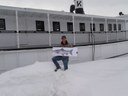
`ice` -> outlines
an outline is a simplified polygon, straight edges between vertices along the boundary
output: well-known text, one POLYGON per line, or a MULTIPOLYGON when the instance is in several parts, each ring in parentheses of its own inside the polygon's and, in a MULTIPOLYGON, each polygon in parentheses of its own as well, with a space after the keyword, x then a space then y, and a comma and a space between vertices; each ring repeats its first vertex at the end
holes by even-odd
POLYGON ((30 65, 26 67, 18 68, 11 71, 9 71, 0 75, 0 96, 128 96, 128 81, 128 57, 121 57, 123 58, 109 59, 96 61, 90 62, 86 62, 69 65, 69 70, 65 71, 61 70, 54 72, 55 67, 53 63, 51 62, 36 62, 32 65, 30 65))

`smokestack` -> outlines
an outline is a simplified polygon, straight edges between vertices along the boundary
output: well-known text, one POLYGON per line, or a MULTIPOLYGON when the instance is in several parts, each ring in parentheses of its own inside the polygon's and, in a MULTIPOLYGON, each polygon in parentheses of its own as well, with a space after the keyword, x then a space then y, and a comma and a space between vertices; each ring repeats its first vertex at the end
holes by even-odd
POLYGON ((84 14, 83 4, 83 0, 74 0, 75 8, 75 13, 78 14, 84 14))
POLYGON ((71 5, 70 8, 70 13, 74 13, 75 9, 75 5, 71 5))

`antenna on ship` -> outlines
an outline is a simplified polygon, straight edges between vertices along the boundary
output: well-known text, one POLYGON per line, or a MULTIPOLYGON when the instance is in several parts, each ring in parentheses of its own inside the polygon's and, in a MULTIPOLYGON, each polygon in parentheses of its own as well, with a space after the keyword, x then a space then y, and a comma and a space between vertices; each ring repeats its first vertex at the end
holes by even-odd
POLYGON ((120 17, 121 16, 124 15, 123 12, 119 12, 120 17))

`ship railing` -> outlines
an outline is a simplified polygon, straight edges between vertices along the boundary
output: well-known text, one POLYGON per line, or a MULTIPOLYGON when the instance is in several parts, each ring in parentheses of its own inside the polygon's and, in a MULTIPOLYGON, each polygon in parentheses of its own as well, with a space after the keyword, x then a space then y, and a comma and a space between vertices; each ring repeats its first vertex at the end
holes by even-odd
POLYGON ((30 31, 22 30, 21 30, 18 32, 14 30, 0 30, 0 37, 1 35, 0 42, 0 49, 9 49, 16 48, 14 49, 31 48, 47 48, 55 46, 59 46, 59 44, 60 38, 57 36, 67 35, 69 40, 69 41, 73 41, 71 43, 77 46, 86 46, 90 45, 105 44, 114 43, 119 42, 128 41, 128 30, 112 31, 96 31, 92 32, 88 31, 75 31, 77 32, 69 31, 38 31, 28 30, 30 31), (17 48, 17 40, 19 40, 19 48, 17 48), (42 41, 44 40, 48 40, 46 42, 42 41), (40 42, 39 44, 36 44, 36 42, 38 43, 38 41, 40 42), (19 33, 19 36, 17 36, 17 33, 19 33), (2 44, 3 44, 7 46, 2 46, 2 44), (8 44, 10 44, 11 45, 6 45, 8 44), (55 42, 52 41, 56 40, 55 41, 55 42), (44 43, 48 42, 47 43, 47 44, 44 43), (15 42, 16 44, 13 43, 15 42), (57 42, 59 43, 54 43, 57 42), (11 44, 12 42, 12 46, 11 44), (31 40, 33 41, 30 41, 31 40))

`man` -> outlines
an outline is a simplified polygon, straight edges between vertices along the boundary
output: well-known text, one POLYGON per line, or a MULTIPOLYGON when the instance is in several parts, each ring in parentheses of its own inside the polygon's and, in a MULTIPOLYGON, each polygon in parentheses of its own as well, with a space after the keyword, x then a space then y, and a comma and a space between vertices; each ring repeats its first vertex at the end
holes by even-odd
MULTIPOLYGON (((64 67, 64 71, 68 69, 69 56, 56 56, 52 58, 53 63, 55 64, 56 68, 54 71, 56 72, 60 69, 61 69, 60 65, 59 65, 58 61, 62 60, 64 67)), ((61 39, 61 47, 69 47, 69 44, 67 40, 66 36, 62 36, 61 39)))

